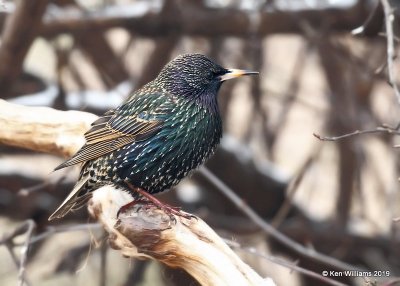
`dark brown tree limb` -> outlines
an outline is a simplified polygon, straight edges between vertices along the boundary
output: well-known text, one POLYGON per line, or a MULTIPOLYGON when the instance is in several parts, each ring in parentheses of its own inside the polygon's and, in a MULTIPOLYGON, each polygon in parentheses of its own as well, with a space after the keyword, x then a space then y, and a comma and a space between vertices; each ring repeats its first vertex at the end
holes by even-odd
MULTIPOLYGON (((358 129, 361 123, 357 114, 356 106, 363 106, 368 100, 372 87, 372 82, 361 75, 354 70, 354 66, 352 62, 344 59, 338 51, 342 48, 334 46, 333 40, 325 39, 318 44, 319 54, 323 68, 324 68, 328 85, 331 93, 330 99, 332 106, 330 113, 329 124, 328 128, 335 134, 346 134, 358 129)), ((339 161, 338 165, 339 187, 339 195, 336 202, 337 222, 339 227, 346 227, 349 218, 354 196, 353 195, 356 190, 356 184, 357 180, 360 175, 360 169, 357 165, 364 153, 364 149, 362 145, 356 145, 357 143, 353 141, 339 141, 338 144, 339 161)))
MULTIPOLYGON (((129 74, 123 64, 120 58, 116 56, 116 55, 112 48, 108 42, 103 31, 102 33, 76 33, 74 38, 78 45, 88 56, 91 60, 93 64, 97 69, 99 71, 105 85, 110 88, 124 81, 129 78, 129 74)), ((75 5, 78 7, 75 0, 68 0, 69 4, 75 5)), ((85 10, 80 10, 83 12, 85 10)))
POLYGON ((29 1, 21 0, 17 2, 15 11, 7 17, 4 25, 1 39, 0 54, 0 92, 3 99, 12 87, 12 83, 18 78, 22 71, 22 65, 29 48, 40 29, 42 17, 48 2, 48 0, 31 0, 29 1))
POLYGON ((176 45, 179 38, 173 35, 168 35, 170 36, 155 38, 155 48, 144 67, 140 77, 139 78, 137 84, 138 89, 153 79, 157 76, 159 72, 162 68, 170 59, 171 54, 176 45))
POLYGON ((119 58, 115 54, 105 37, 103 33, 86 33, 82 35, 75 35, 75 39, 79 48, 82 49, 89 58, 98 71, 99 71, 105 85, 109 88, 111 88, 122 82, 126 80, 130 77, 123 64, 119 58))
MULTIPOLYGON (((104 83, 109 89, 129 78, 129 74, 123 64, 120 58, 115 53, 106 38, 104 32, 106 31, 100 31, 95 33, 87 32, 73 34, 75 43, 88 57, 99 72, 104 83)), ((80 8, 79 4, 74 0, 65 0, 57 4, 61 7, 72 7, 84 13, 84 9, 80 8)))
MULTIPOLYGON (((229 8, 220 9, 204 7, 197 1, 185 1, 185 5, 179 5, 179 10, 164 16, 160 17, 161 10, 149 3, 147 9, 143 9, 143 2, 135 3, 128 7, 108 6, 101 11, 83 12, 78 10, 73 13, 60 9, 46 15, 40 34, 45 37, 51 38, 63 33, 75 34, 85 32, 94 32, 116 27, 126 28, 138 35, 147 36, 164 36, 172 32, 180 34, 214 37, 227 36, 248 37, 251 25, 250 14, 244 10, 229 8), (131 11, 131 15, 126 15, 131 11)), ((355 5, 346 9, 336 9, 285 11, 266 9, 260 11, 260 26, 253 31, 254 35, 261 36, 276 33, 303 33, 297 19, 303 19, 316 27, 327 26, 333 31, 349 31, 362 24, 369 14, 369 8, 366 1, 360 1, 355 5)), ((2 22, 3 12, 0 16, 0 23, 2 22)))

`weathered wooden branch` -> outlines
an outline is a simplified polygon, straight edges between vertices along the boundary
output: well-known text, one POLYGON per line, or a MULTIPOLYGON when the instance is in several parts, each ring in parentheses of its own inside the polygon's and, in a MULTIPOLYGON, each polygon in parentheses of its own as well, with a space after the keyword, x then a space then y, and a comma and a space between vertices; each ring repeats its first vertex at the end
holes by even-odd
POLYGON ((130 213, 121 214, 119 219, 115 219, 119 208, 131 200, 130 194, 107 186, 96 191, 89 205, 89 210, 93 217, 101 221, 110 235, 109 240, 111 247, 120 250, 122 254, 128 257, 145 257, 155 259, 169 266, 185 269, 189 273, 202 285, 274 285, 271 280, 265 280, 258 275, 235 254, 207 224, 200 219, 191 219, 177 218, 176 223, 171 220, 168 215, 157 209, 152 208, 148 209, 139 207, 130 213))
POLYGON ((91 123, 97 118, 96 115, 84 112, 74 111, 59 111, 46 107, 28 107, 9 103, 0 99, 0 143, 63 156, 67 157, 72 155, 84 144, 83 133, 89 129, 91 123))
MULTIPOLYGON (((95 192, 93 198, 89 204, 89 212, 102 223, 109 234, 109 240, 112 247, 121 251, 122 254, 129 257, 150 258, 158 260, 172 267, 178 267, 187 271, 203 285, 275 285, 271 280, 262 278, 236 255, 211 228, 200 219, 187 220, 176 216, 176 222, 170 220, 169 216, 157 209, 151 208, 140 208, 139 204, 133 211, 122 214, 117 220, 117 213, 119 208, 132 200, 131 196, 126 192, 116 189, 111 186, 106 186, 95 192)), ((12 104, 0 99, 0 143, 66 156, 75 153, 84 142, 83 134, 89 127, 91 122, 95 120, 96 116, 90 113, 74 111, 58 111, 50 108, 36 107, 26 107, 12 104)))

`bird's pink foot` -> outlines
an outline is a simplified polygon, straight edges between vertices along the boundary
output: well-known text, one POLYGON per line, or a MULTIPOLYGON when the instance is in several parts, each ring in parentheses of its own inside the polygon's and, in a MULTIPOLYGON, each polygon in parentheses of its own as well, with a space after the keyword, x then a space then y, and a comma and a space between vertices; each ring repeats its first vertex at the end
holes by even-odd
POLYGON ((152 205, 153 205, 165 212, 172 220, 176 220, 174 216, 179 216, 189 220, 197 217, 193 215, 182 211, 180 207, 174 207, 160 201, 152 195, 140 188, 135 187, 131 184, 129 182, 125 182, 131 190, 132 190, 140 194, 145 198, 148 200, 135 200, 121 207, 119 211, 118 210, 118 215, 124 212, 131 207, 139 203, 143 203, 145 206, 152 205))

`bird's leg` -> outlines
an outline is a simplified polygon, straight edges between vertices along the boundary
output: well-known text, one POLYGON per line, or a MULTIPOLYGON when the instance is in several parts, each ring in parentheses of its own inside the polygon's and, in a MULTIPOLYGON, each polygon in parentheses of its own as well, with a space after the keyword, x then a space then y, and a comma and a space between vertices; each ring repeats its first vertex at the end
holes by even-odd
MULTIPOLYGON (((178 207, 174 207, 160 201, 156 198, 144 190, 140 188, 136 187, 129 183, 130 182, 125 181, 126 184, 131 190, 136 192, 140 194, 148 200, 148 203, 150 203, 162 210, 171 217, 175 220, 176 219, 172 216, 174 215, 186 218, 186 219, 190 219, 196 217, 192 215, 184 212, 178 207)), ((121 207, 117 214, 124 212, 133 205, 134 205, 139 201, 133 201, 121 207)))

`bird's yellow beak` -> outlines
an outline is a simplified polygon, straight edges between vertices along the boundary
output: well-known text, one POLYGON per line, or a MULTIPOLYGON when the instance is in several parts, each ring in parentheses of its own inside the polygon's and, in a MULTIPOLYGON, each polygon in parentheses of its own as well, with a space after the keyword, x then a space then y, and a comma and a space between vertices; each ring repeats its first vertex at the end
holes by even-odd
POLYGON ((225 81, 231 79, 247 75, 258 75, 259 73, 259 72, 247 70, 235 69, 228 69, 228 72, 220 77, 220 78, 221 81, 225 81))

